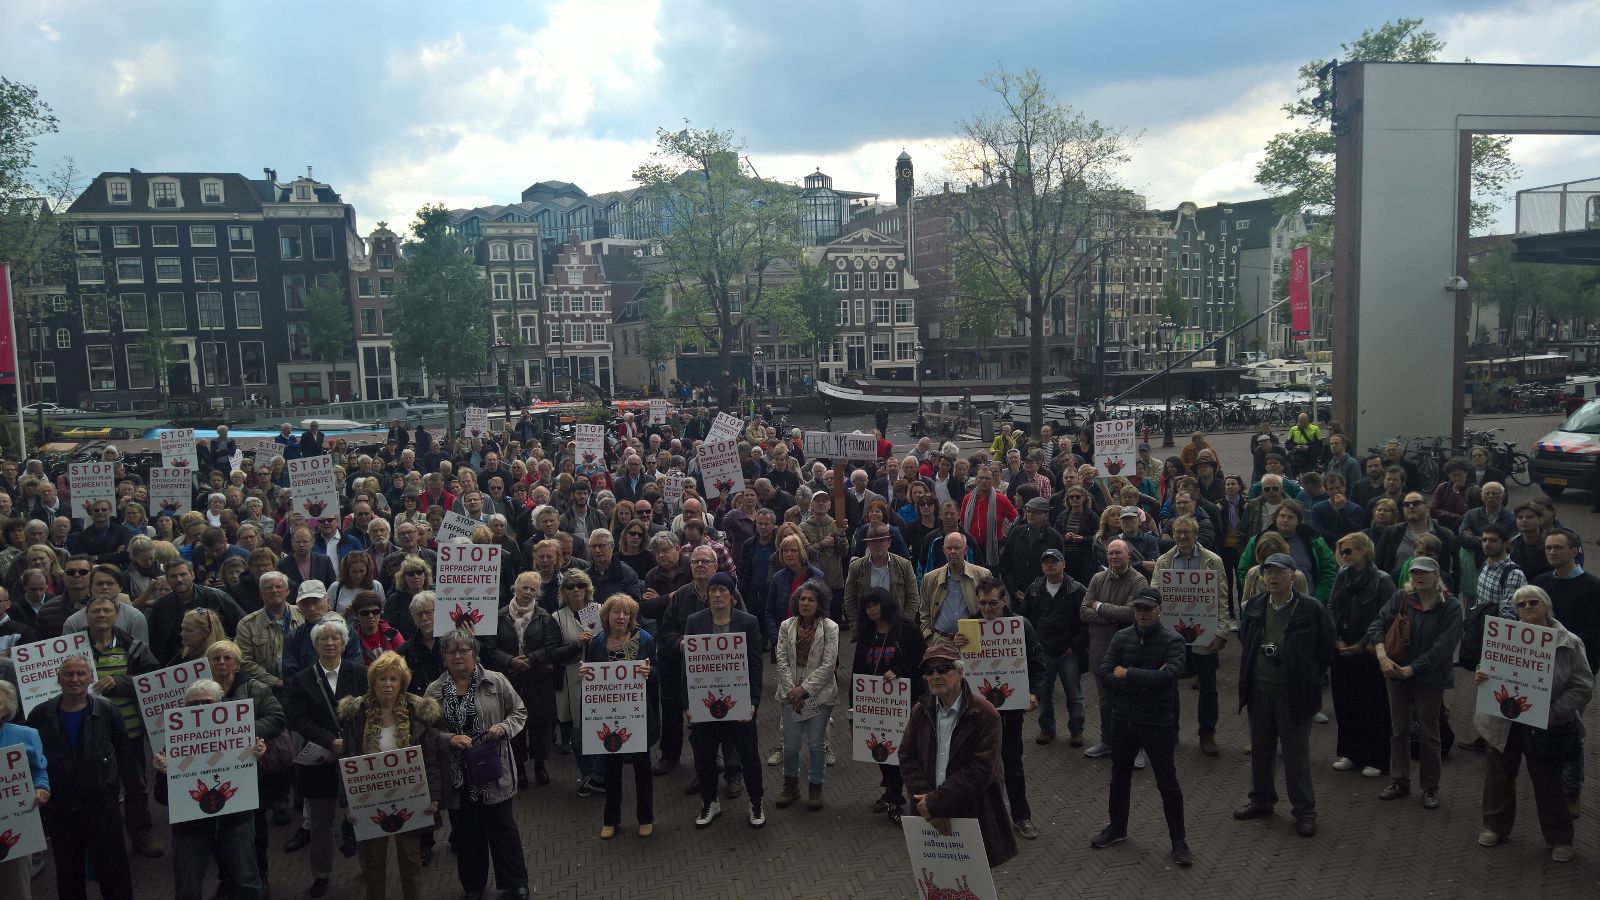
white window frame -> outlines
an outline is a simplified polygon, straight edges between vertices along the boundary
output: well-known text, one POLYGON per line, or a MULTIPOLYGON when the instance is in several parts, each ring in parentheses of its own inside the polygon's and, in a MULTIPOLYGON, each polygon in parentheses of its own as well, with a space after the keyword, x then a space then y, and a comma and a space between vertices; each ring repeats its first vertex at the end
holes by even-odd
POLYGON ((588 324, 584 322, 575 322, 569 324, 569 332, 572 343, 587 343, 589 333, 588 324))
POLYGON ((590 338, 592 343, 604 343, 607 341, 606 334, 607 325, 600 323, 593 323, 590 327, 590 338))
POLYGON ((839 272, 833 274, 833 290, 838 291, 847 291, 849 288, 849 273, 839 272))
POLYGON ((529 261, 534 259, 533 250, 533 246, 531 242, 522 241, 518 242, 514 245, 514 259, 521 261, 529 261))
POLYGON ((893 342, 889 334, 883 333, 876 333, 873 337, 870 348, 870 362, 893 362, 893 342), (882 356, 879 355, 881 345, 882 356))
POLYGON ((131 182, 125 178, 108 179, 106 183, 108 202, 113 204, 122 205, 131 204, 131 182))
POLYGON ((186 331, 188 327, 186 296, 181 292, 157 292, 157 314, 160 318, 162 329, 166 331, 186 331), (176 298, 181 311, 180 321, 169 322, 167 304, 168 298, 176 298))
POLYGON ((105 263, 103 257, 81 257, 77 262, 77 279, 80 284, 99 284, 105 282, 105 263), (98 270, 98 276, 94 273, 98 270))
POLYGON ((581 266, 572 265, 567 268, 567 284, 572 285, 583 285, 583 274, 581 266))
POLYGON ((554 314, 563 313, 565 306, 565 299, 564 295, 557 293, 551 293, 548 298, 548 312, 554 314))
POLYGON ((516 295, 518 300, 536 300, 536 280, 533 272, 517 272, 516 277, 516 295))
POLYGON ((74 237, 75 249, 85 252, 101 252, 103 245, 103 238, 99 226, 93 225, 77 225, 74 230, 74 237))
POLYGON ((194 279, 197 283, 206 284, 220 282, 220 265, 217 257, 193 257, 192 260, 194 279), (211 265, 216 266, 216 271, 212 278, 208 279, 200 272, 200 266, 203 261, 209 262, 211 265))
POLYGON ((56 331, 55 337, 56 349, 70 349, 72 345, 70 329, 62 328, 56 331))
POLYGON ((248 291, 233 291, 235 314, 235 327, 239 329, 259 330, 264 327, 260 292, 255 290, 248 291), (255 324, 247 324, 245 315, 241 314, 241 299, 253 295, 255 307, 254 316, 255 324))
POLYGON ((179 228, 175 225, 151 225, 151 246, 155 248, 176 248, 180 246, 179 228), (170 242, 161 242, 157 237, 163 229, 170 231, 172 237, 170 242))
POLYGON ((590 298, 590 312, 602 313, 606 311, 606 298, 602 295, 597 295, 590 298))
POLYGON ((183 208, 183 200, 180 183, 175 179, 169 178, 152 178, 150 182, 149 207, 155 209, 178 209, 183 208), (158 195, 167 187, 171 189, 172 197, 170 203, 161 203, 158 195))
POLYGON ((511 296, 510 279, 510 274, 505 272, 496 272, 491 274, 491 296, 493 300, 509 300, 511 296))
POLYGON ((901 273, 894 271, 888 271, 883 273, 883 289, 887 291, 896 291, 900 289, 899 278, 901 273))
POLYGON ((533 314, 519 314, 519 329, 522 341, 526 344, 533 345, 538 343, 538 325, 537 316, 533 314))
POLYGON ((115 225, 111 227, 113 247, 118 249, 125 248, 138 248, 140 237, 138 225, 115 225), (124 242, 120 240, 120 232, 131 232, 131 242, 124 242))
POLYGON ((144 346, 140 344, 126 344, 124 348, 124 360, 128 378, 128 386, 130 390, 154 388, 157 382, 156 374, 151 368, 151 364, 144 346), (132 358, 135 353, 140 355, 149 380, 144 383, 135 383, 135 368, 132 363, 132 358))
POLYGON ((502 241, 490 242, 489 249, 489 257, 491 261, 506 261, 508 258, 508 245, 502 241))
POLYGON ((207 179, 200 180, 200 197, 203 205, 221 205, 225 199, 225 191, 222 179, 207 179), (207 193, 210 188, 215 188, 215 199, 209 198, 207 193))
POLYGON ((375 296, 376 284, 376 279, 371 276, 357 276, 357 296, 362 297, 371 297, 375 296))
POLYGON ((836 325, 841 326, 846 326, 850 324, 850 317, 851 301, 848 297, 840 298, 836 325))
POLYGON ((149 312, 145 293, 140 293, 120 294, 119 301, 122 328, 124 332, 143 332, 149 329, 149 312), (130 309, 137 309, 142 317, 142 324, 137 321, 131 324, 128 313, 130 309))
POLYGON ((113 345, 85 345, 86 374, 89 390, 98 392, 117 390, 117 383, 115 365, 115 354, 113 345), (106 365, 110 371, 109 387, 104 382, 96 380, 96 368, 91 362, 93 355, 96 351, 103 351, 106 359, 106 365))
POLYGON ((183 283, 183 266, 181 257, 155 257, 153 261, 154 265, 154 274, 156 283, 183 283), (162 271, 167 269, 167 275, 162 271))
POLYGON ((144 282, 143 259, 139 257, 118 257, 115 261, 117 280, 118 284, 139 283, 144 282), (124 273, 124 266, 129 266, 128 273, 124 273))
POLYGON ((893 312, 891 300, 885 298, 874 298, 871 302, 873 323, 880 326, 891 325, 893 312))
POLYGON ((894 324, 899 325, 913 324, 915 320, 915 301, 908 298, 899 298, 894 301, 894 324))
POLYGON ((228 225, 228 233, 229 251, 234 252, 254 252, 255 247, 253 225, 228 225), (236 243, 235 230, 241 232, 242 241, 236 243))

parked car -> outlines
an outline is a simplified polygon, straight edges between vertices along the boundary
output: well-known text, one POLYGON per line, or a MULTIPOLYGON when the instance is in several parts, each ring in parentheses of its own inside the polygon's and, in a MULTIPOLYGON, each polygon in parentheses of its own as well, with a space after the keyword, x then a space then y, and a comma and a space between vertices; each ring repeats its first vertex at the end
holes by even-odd
POLYGON ((1587 401, 1557 428, 1537 441, 1529 467, 1533 480, 1548 496, 1558 496, 1569 488, 1593 492, 1600 488, 1600 399, 1587 401))

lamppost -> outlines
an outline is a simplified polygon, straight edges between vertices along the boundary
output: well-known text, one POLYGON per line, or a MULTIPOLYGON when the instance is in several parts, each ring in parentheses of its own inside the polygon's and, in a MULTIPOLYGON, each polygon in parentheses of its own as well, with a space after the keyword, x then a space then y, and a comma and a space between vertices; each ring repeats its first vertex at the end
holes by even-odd
POLYGON ((923 362, 925 355, 925 347, 919 341, 914 346, 913 351, 916 367, 918 402, 917 406, 919 417, 923 414, 924 401, 923 382, 923 362))
POLYGON ((1166 410, 1163 434, 1163 448, 1171 448, 1175 446, 1172 425, 1172 409, 1170 385, 1171 356, 1179 326, 1168 316, 1157 327, 1160 342, 1167 348, 1166 365, 1163 370, 1163 388, 1166 410))
MULTIPOLYGON (((570 373, 566 371, 566 366, 563 347, 565 328, 564 323, 557 323, 556 330, 551 333, 551 340, 556 346, 560 373, 567 376, 567 398, 570 402, 571 382, 570 373)), ((551 372, 551 393, 553 397, 561 395, 556 383, 557 369, 553 368, 551 372)))
POLYGON ((760 410, 759 399, 762 387, 761 370, 765 354, 763 347, 757 346, 752 350, 752 388, 751 393, 752 417, 760 410))
POLYGON ((496 356, 503 356, 498 361, 498 370, 499 384, 502 390, 505 414, 504 424, 509 428, 511 407, 509 389, 510 364, 512 348, 510 342, 501 341, 492 346, 496 356))

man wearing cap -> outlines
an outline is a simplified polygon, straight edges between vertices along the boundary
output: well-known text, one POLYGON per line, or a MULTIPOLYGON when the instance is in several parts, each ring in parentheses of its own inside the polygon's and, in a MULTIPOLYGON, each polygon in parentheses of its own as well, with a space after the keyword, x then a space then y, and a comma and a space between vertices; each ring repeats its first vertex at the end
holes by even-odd
MULTIPOLYGON (((1025 714, 1038 708, 1038 695, 1043 678, 1043 659, 1032 622, 1022 617, 1028 681, 1028 695, 1026 709, 1002 710, 1002 765, 1012 821, 1017 832, 1027 839, 1036 839, 1039 834, 1031 819, 1031 807, 1027 799, 1026 784, 1022 760, 1023 750, 1022 726, 1025 714)), ((1004 583, 991 576, 980 580, 978 587, 978 605, 981 618, 989 622, 1012 614, 1006 600, 1004 583)), ((981 648, 968 647, 967 635, 958 633, 954 641, 958 649, 972 652, 981 648)))
MULTIPOLYGON (((1088 657, 1089 671, 1096 672, 1114 634, 1134 621, 1129 603, 1138 590, 1148 586, 1147 578, 1131 565, 1131 556, 1127 543, 1119 538, 1107 543, 1106 552, 1108 567, 1092 577, 1079 608, 1080 621, 1087 626, 1089 634, 1088 657)), ((1100 737, 1097 743, 1084 752, 1089 758, 1100 758, 1112 754, 1112 741, 1110 714, 1110 696, 1103 682, 1097 678, 1096 682, 1099 699, 1100 737)))
POLYGON ((1067 574, 1064 555, 1056 549, 1047 549, 1041 554, 1040 563, 1043 575, 1028 586, 1021 609, 1039 636, 1044 672, 1038 695, 1040 701, 1039 728, 1035 742, 1044 746, 1055 739, 1055 720, 1053 699, 1054 683, 1059 675, 1068 709, 1068 721, 1071 747, 1082 747, 1085 715, 1080 680, 1087 648, 1087 632, 1080 621, 1078 613, 1086 588, 1067 574))
POLYGON ((1145 586, 1131 597, 1133 624, 1115 633, 1096 672, 1111 698, 1114 751, 1109 801, 1109 822, 1090 844, 1098 850, 1127 839, 1131 783, 1137 753, 1145 754, 1152 768, 1163 803, 1174 862, 1184 867, 1193 864, 1193 857, 1187 845, 1182 794, 1175 769, 1174 754, 1177 741, 1179 706, 1178 681, 1184 665, 1185 640, 1160 621, 1161 596, 1156 588, 1145 586))
POLYGON ((928 645, 952 642, 959 628, 959 619, 976 617, 977 611, 977 582, 992 574, 987 568, 966 562, 967 544, 965 536, 958 531, 946 534, 941 545, 947 563, 926 573, 921 580, 919 601, 921 630, 928 645))
MULTIPOLYGON (((1160 585, 1163 571, 1215 572, 1213 580, 1214 596, 1220 618, 1225 617, 1229 573, 1220 556, 1203 547, 1198 541, 1199 528, 1195 519, 1186 515, 1181 515, 1171 524, 1175 545, 1157 560, 1153 582, 1160 585)), ((1199 745, 1205 755, 1215 757, 1220 753, 1213 737, 1219 717, 1219 703, 1216 680, 1218 665, 1217 653, 1226 645, 1226 639, 1220 634, 1207 634, 1193 645, 1192 661, 1188 662, 1189 671, 1196 673, 1200 695, 1198 711, 1199 745)))
POLYGON ((1013 827, 1006 817, 1002 784, 1002 728, 999 712, 966 684, 958 653, 949 643, 931 644, 923 658, 920 670, 929 690, 912 708, 898 758, 904 783, 914 805, 914 812, 943 834, 949 834, 951 818, 977 818, 990 867, 999 866, 1017 855, 1017 846, 1013 827))
MULTIPOLYGON (((284 642, 280 678, 286 684, 291 683, 295 675, 302 669, 314 664, 318 658, 311 636, 311 628, 330 612, 325 584, 319 580, 309 579, 299 585, 296 595, 296 607, 302 622, 284 642)), ((361 664, 361 642, 357 640, 346 640, 343 655, 345 662, 361 664)))
POLYGON ((1055 550, 1064 554, 1065 548, 1064 538, 1049 522, 1050 504, 1043 496, 1030 499, 1024 504, 1024 523, 1013 527, 1007 536, 999 560, 997 570, 1006 585, 1008 598, 1019 607, 1029 585, 1042 576, 1041 557, 1046 550, 1055 550))
POLYGON ((1245 601, 1239 628, 1241 667, 1238 683, 1241 709, 1248 707, 1252 773, 1248 802, 1233 811, 1234 819, 1242 820, 1271 815, 1278 796, 1276 788, 1276 758, 1280 745, 1284 760, 1285 782, 1297 833, 1306 838, 1316 834, 1315 798, 1309 758, 1310 728, 1313 716, 1322 708, 1321 684, 1333 661, 1335 634, 1330 614, 1314 597, 1294 590, 1295 562, 1289 554, 1274 553, 1260 565, 1266 591, 1245 601))
POLYGON ((1159 556, 1160 550, 1159 540, 1155 534, 1144 530, 1141 526, 1143 521, 1143 512, 1136 506, 1123 506, 1120 511, 1119 520, 1122 531, 1117 537, 1129 546, 1131 563, 1147 576, 1153 571, 1155 559, 1159 556))
MULTIPOLYGON (((844 613, 847 621, 856 622, 860 608, 860 598, 870 589, 876 587, 889 591, 901 608, 914 616, 917 609, 917 581, 912 563, 906 558, 890 553, 891 534, 889 526, 883 523, 872 523, 865 538, 867 553, 851 561, 845 582, 844 595, 844 613)), ((871 633, 868 628, 863 634, 871 633)))

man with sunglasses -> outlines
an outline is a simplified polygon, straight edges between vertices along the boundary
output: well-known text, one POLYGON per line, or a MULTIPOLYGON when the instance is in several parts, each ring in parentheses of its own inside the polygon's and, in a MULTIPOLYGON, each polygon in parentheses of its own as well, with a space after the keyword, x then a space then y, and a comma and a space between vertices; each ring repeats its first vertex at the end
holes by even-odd
POLYGON ((1281 745, 1286 783, 1298 834, 1307 838, 1316 834, 1315 798, 1309 756, 1311 718, 1322 708, 1322 682, 1333 661, 1335 636, 1331 615, 1314 597, 1294 590, 1295 562, 1289 554, 1274 553, 1260 565, 1267 591, 1247 600, 1242 611, 1239 632, 1241 667, 1239 679, 1240 709, 1247 708, 1251 747, 1251 783, 1248 802, 1233 811, 1234 819, 1244 820, 1271 815, 1278 796, 1275 785, 1277 755, 1281 745))
POLYGON ((1453 591, 1458 583, 1457 574, 1458 558, 1456 533, 1431 519, 1426 496, 1418 492, 1411 492, 1404 495, 1402 503, 1402 521, 1387 528, 1377 542, 1376 564, 1398 580, 1401 566, 1412 557, 1415 540, 1425 534, 1431 534, 1440 541, 1442 549, 1439 559, 1442 580, 1445 586, 1453 591))
POLYGON ((91 557, 79 553, 68 558, 63 567, 65 575, 63 593, 49 598, 39 609, 35 626, 43 637, 47 638, 60 636, 63 632, 66 619, 87 605, 90 593, 90 575, 94 564, 91 557))
POLYGON ((1012 823, 1007 819, 1003 789, 1002 728, 999 711, 966 684, 958 653, 950 644, 934 643, 925 653, 920 670, 929 690, 912 708, 898 758, 904 783, 917 813, 939 832, 949 835, 951 818, 977 818, 990 867, 1001 865, 1017 855, 1017 845, 1012 823))
POLYGON ((1251 497, 1245 504, 1238 524, 1240 546, 1248 543, 1250 539, 1271 527, 1279 507, 1286 497, 1285 480, 1281 474, 1268 473, 1252 489, 1251 497))

